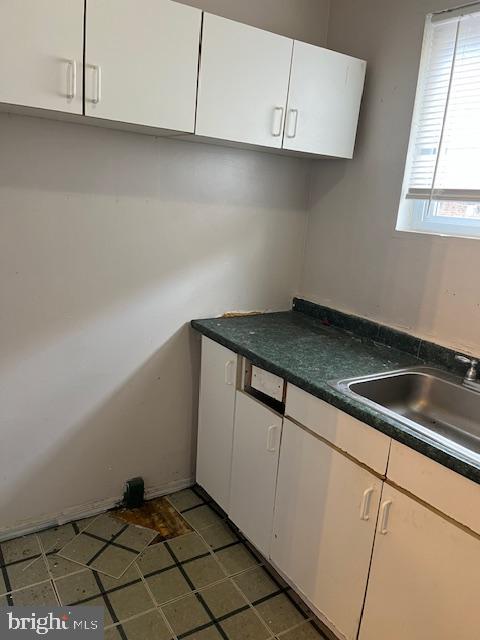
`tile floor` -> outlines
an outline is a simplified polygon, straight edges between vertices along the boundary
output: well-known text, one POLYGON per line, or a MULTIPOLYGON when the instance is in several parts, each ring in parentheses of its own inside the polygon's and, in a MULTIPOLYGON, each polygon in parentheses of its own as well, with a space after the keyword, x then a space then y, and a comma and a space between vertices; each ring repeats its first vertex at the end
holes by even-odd
MULTIPOLYGON (((289 587, 255 552, 236 529, 227 521, 223 512, 198 486, 169 495, 168 499, 193 528, 192 532, 148 546, 138 558, 118 579, 81 566, 58 555, 58 551, 94 521, 90 519, 68 524, 0 544, 0 605, 100 605, 104 607, 105 633, 106 640, 258 640, 312 640, 324 638, 312 615, 289 587)), ((112 547, 110 561, 116 567, 116 547, 112 547)))

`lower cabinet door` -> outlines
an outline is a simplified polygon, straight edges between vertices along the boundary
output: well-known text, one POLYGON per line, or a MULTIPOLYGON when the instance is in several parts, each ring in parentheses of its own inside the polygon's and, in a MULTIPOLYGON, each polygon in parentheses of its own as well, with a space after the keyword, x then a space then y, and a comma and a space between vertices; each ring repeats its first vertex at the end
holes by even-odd
MULTIPOLYGON (((382 481, 304 429, 285 419, 283 430, 275 509, 271 557, 275 565, 287 576, 322 615, 327 623, 347 638, 355 639, 357 635, 366 588, 382 485, 382 481)), ((390 639, 389 634, 377 640, 390 639)))
POLYGON ((219 344, 203 336, 202 343, 201 369, 199 403, 196 480, 228 514, 229 508, 229 501, 235 402, 237 362, 237 355, 219 344))
POLYGON ((397 490, 385 485, 382 497, 382 502, 363 619, 359 636, 360 640, 471 640, 480 637, 480 540, 397 490))
POLYGON ((268 557, 272 530, 272 523, 279 452, 282 424, 282 417, 250 396, 242 392, 237 391, 233 448, 229 515, 231 519, 263 554, 268 557))

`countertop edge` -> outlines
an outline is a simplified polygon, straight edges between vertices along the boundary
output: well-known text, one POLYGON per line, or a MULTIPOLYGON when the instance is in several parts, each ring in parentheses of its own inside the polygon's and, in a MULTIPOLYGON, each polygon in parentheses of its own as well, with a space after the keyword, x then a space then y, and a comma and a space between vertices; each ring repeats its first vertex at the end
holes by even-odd
POLYGON ((414 450, 428 457, 434 461, 480 485, 480 469, 468 462, 458 457, 412 432, 403 424, 385 416, 375 410, 336 391, 331 387, 318 387, 307 382, 301 377, 266 359, 260 357, 254 352, 223 336, 203 325, 201 320, 192 320, 190 324, 193 329, 234 352, 249 359, 252 363, 266 370, 283 378, 289 383, 331 405, 414 450))

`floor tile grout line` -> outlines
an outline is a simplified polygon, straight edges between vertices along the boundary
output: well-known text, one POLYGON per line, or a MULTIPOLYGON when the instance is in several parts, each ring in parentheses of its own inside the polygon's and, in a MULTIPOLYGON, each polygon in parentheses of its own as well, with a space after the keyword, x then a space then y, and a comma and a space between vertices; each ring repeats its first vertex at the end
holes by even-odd
POLYGON ((58 605, 61 606, 61 602, 60 597, 53 579, 53 576, 50 569, 49 563, 47 559, 44 547, 40 537, 37 533, 35 536, 41 552, 41 556, 43 559, 50 581, 51 586, 55 595, 56 600, 58 605))
POLYGON ((83 535, 93 539, 107 543, 107 545, 134 553, 138 555, 139 551, 130 547, 123 545, 112 540, 106 540, 102 537, 84 530, 85 531, 79 532, 83 535))
POLYGON ((168 620, 161 607, 158 605, 147 581, 143 575, 137 562, 135 566, 150 597, 155 606, 156 610, 158 611, 165 623, 169 631, 172 635, 172 640, 178 640, 173 628, 168 620))
MULTIPOLYGON (((172 558, 176 564, 182 575, 192 590, 196 588, 194 584, 186 572, 168 543, 166 541, 166 547, 172 558)), ((202 596, 198 592, 194 595, 200 603, 204 609, 211 621, 214 617, 210 609, 202 596)), ((224 640, 229 640, 222 628, 215 624, 217 630, 224 640)))
POLYGON ((8 568, 5 562, 4 554, 3 551, 1 543, 0 545, 0 559, 1 571, 3 578, 4 583, 7 590, 6 594, 7 593, 11 592, 11 584, 10 577, 8 573, 8 568))
POLYGON ((254 606, 250 601, 246 595, 235 581, 235 580, 231 578, 231 581, 235 588, 241 595, 248 604, 250 609, 251 609, 256 617, 260 622, 265 629, 269 632, 271 636, 275 635, 271 628, 270 628, 265 620, 261 616, 254 606))
MULTIPOLYGON (((93 571, 94 577, 98 587, 100 590, 100 595, 113 621, 120 622, 113 606, 108 596, 105 592, 104 586, 99 575, 97 571, 93 571)), ((116 627, 122 639, 123 640, 128 640, 128 639, 121 623, 116 627)))

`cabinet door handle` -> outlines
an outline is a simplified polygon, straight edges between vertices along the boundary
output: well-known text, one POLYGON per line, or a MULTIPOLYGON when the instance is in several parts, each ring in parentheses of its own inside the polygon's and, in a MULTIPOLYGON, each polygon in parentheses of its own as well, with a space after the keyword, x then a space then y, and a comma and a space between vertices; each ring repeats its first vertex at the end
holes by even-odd
POLYGON ((66 95, 67 99, 71 100, 75 98, 76 93, 76 89, 77 69, 75 60, 67 60, 67 90, 66 95))
POLYGON ((95 79, 95 88, 94 97, 91 98, 91 102, 94 104, 98 104, 100 102, 101 98, 102 77, 101 72, 101 67, 98 65, 89 65, 93 72, 95 79))
POLYGON ((232 374, 234 362, 233 360, 230 360, 225 363, 224 376, 225 384, 229 385, 233 385, 233 378, 232 374))
POLYGON ((379 525, 378 531, 382 535, 386 535, 388 532, 388 522, 390 510, 392 504, 392 500, 388 500, 382 503, 380 514, 379 525))
POLYGON ((276 433, 278 429, 278 425, 273 425, 268 428, 267 435, 267 451, 270 452, 275 452, 276 450, 276 433))
POLYGON ((374 491, 374 487, 370 487, 365 490, 363 494, 360 512, 360 520, 368 521, 370 517, 369 511, 370 509, 371 499, 374 491))
POLYGON ((294 138, 297 132, 298 114, 298 109, 289 109, 287 119, 287 130, 286 134, 288 138, 294 138), (293 124, 293 129, 292 126, 292 120, 294 117, 293 124))
POLYGON ((273 109, 272 122, 272 137, 278 137, 281 135, 282 129, 284 111, 284 107, 276 107, 273 109))

